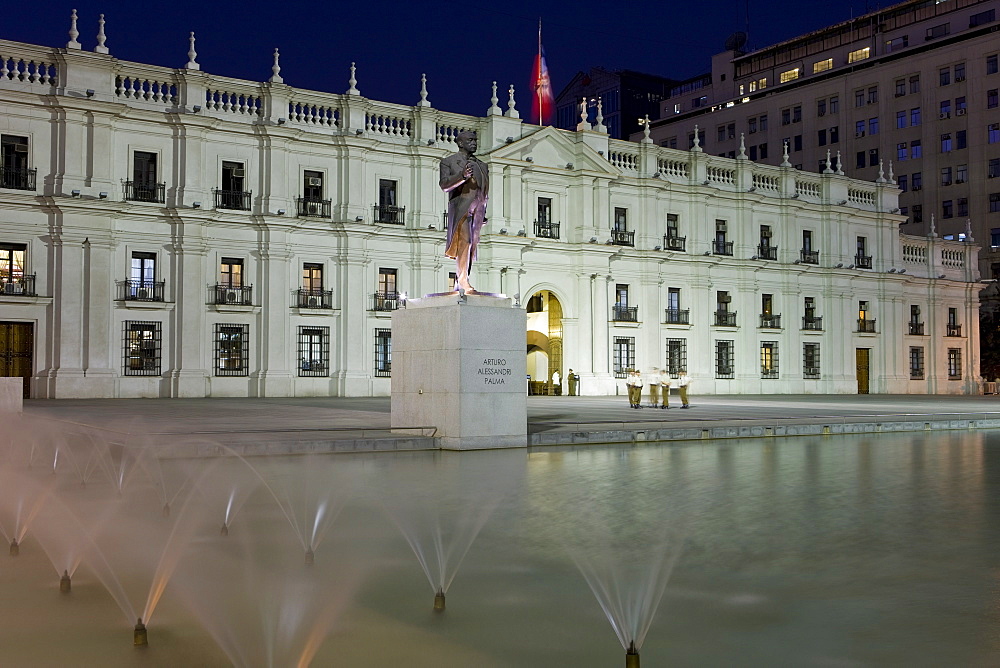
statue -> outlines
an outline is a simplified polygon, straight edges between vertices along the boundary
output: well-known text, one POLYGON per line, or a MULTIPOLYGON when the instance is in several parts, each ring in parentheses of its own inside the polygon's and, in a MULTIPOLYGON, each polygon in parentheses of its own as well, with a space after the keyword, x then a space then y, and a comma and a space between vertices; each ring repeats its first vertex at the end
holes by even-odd
POLYGON ((469 271, 475 258, 481 230, 486 221, 485 215, 488 197, 489 179, 486 165, 474 155, 478 147, 477 134, 473 131, 462 131, 455 137, 460 151, 443 159, 440 164, 440 188, 449 194, 447 239, 445 256, 457 260, 456 285, 465 292, 476 292, 469 282, 469 271))

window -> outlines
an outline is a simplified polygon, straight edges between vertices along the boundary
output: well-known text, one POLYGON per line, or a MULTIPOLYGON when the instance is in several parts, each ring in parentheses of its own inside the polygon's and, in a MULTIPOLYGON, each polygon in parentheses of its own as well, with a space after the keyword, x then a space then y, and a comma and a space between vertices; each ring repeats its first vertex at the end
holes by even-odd
POLYGON ((871 263, 871 259, 867 251, 867 238, 859 235, 856 239, 856 253, 855 262, 861 267, 870 268, 871 263))
POLYGON ((909 78, 909 92, 912 94, 920 92, 920 80, 919 75, 914 75, 909 78))
POLYGON ((945 100, 940 103, 940 114, 941 118, 945 118, 950 117, 951 109, 951 100, 945 100))
POLYGON ((397 181, 388 179, 379 179, 378 204, 374 212, 374 220, 379 223, 401 225, 405 223, 405 207, 398 206, 398 185, 397 181))
POLYGON ((1000 104, 1000 96, 998 96, 998 89, 991 89, 987 91, 987 108, 990 109, 997 108, 1000 104))
POLYGON ((896 128, 899 129, 907 127, 907 115, 905 110, 896 112, 896 128))
POLYGON ((757 132, 757 121, 756 117, 748 119, 748 134, 753 134, 757 132))
POLYGON ((1000 158, 993 158, 989 160, 988 167, 987 178, 995 178, 1000 177, 1000 158))
POLYGON ((802 244, 803 242, 802 250, 808 252, 812 252, 812 232, 809 230, 804 230, 802 234, 802 244))
POLYGON ((667 295, 667 309, 673 311, 678 311, 680 308, 680 297, 681 289, 679 288, 669 287, 667 295))
POLYGON ((826 71, 832 69, 833 65, 833 58, 829 58, 824 60, 814 63, 812 69, 813 73, 815 74, 826 71))
POLYGON ((375 328, 374 353, 374 377, 391 377, 391 354, 392 350, 391 339, 391 329, 375 328))
POLYGON ((543 225, 548 224, 552 221, 552 202, 551 198, 545 197, 539 197, 537 200, 537 221, 543 225))
POLYGON ((875 166, 879 164, 879 152, 877 148, 873 148, 868 150, 869 158, 869 166, 875 166))
POLYGON ((215 376, 249 376, 249 324, 215 324, 215 376))
POLYGON ((904 96, 906 93, 906 79, 895 80, 895 96, 898 97, 904 96))
POLYGON ((378 271, 377 287, 378 293, 386 299, 396 300, 398 295, 397 288, 397 276, 398 270, 395 268, 388 268, 380 267, 378 271))
POLYGON ((908 178, 906 174, 897 176, 897 184, 899 188, 903 193, 907 191, 908 178))
POLYGON ((124 185, 125 191, 125 200, 130 201, 164 203, 164 189, 157 181, 157 168, 158 154, 144 151, 134 151, 133 156, 133 172, 131 181, 126 181, 124 185))
POLYGON ((868 127, 870 135, 877 135, 879 131, 879 121, 877 117, 869 119, 868 127))
MULTIPOLYGON (((699 145, 704 146, 706 145, 706 130, 699 130, 697 136, 699 145)), ((689 150, 694 147, 695 134, 692 132, 688 134, 688 148, 689 150)))
POLYGON ((910 143, 911 153, 911 157, 915 159, 916 158, 920 158, 922 155, 922 144, 921 140, 915 140, 910 143))
MULTIPOLYGON (((1000 228, 991 228, 990 235, 990 244, 992 248, 1000 247, 1000 228)), ((996 274, 992 278, 997 278, 996 274)))
POLYGON ((379 203, 380 207, 395 207, 397 204, 397 180, 379 179, 379 203))
POLYGON ((906 142, 897 143, 897 160, 902 161, 907 159, 908 151, 906 142))
POLYGON ((792 122, 801 122, 802 118, 802 110, 801 106, 795 106, 792 110, 792 122))
POLYGON ((768 128, 768 118, 766 114, 759 117, 759 123, 760 131, 766 131, 768 128))
POLYGON ((298 326, 298 376, 303 377, 324 377, 329 375, 329 327, 298 326))
POLYGON ((834 114, 839 112, 839 99, 838 95, 833 97, 829 98, 829 113, 834 114))
POLYGON ((614 212, 613 231, 618 232, 624 232, 628 230, 628 226, 627 222, 628 212, 627 208, 615 207, 614 212))
POLYGON ((909 354, 910 380, 920 380, 924 379, 924 347, 909 347, 909 354))
POLYGON ((157 322, 124 321, 123 326, 123 376, 157 376, 161 374, 161 332, 162 324, 157 322))
POLYGON ((939 86, 945 86, 951 83, 951 69, 946 67, 939 70, 939 86))
POLYGON ((1000 124, 995 123, 988 126, 988 142, 989 144, 1000 142, 1000 124))
POLYGON ((964 165, 958 165, 956 169, 956 174, 955 183, 965 183, 968 179, 968 166, 963 164, 964 165))
POLYGON ((716 378, 725 379, 731 379, 735 377, 734 360, 734 341, 730 340, 716 340, 715 363, 716 378))
POLYGON ((990 10, 971 15, 970 18, 969 28, 977 27, 981 25, 985 25, 994 21, 995 19, 995 10, 990 10))
POLYGON ((782 109, 781 112, 781 122, 782 126, 791 124, 791 109, 782 109))
POLYGON ((817 137, 817 141, 819 146, 825 146, 827 143, 827 130, 823 129, 818 131, 817 137))
POLYGON ((877 87, 869 87, 867 93, 867 104, 876 104, 878 101, 878 91, 877 87))
POLYGON ((28 137, 8 135, 0 135, 0 156, 3 160, 0 164, 0 187, 5 188, 23 190, 35 190, 36 169, 29 169, 29 141, 28 137))
POLYGON ((856 121, 856 137, 865 137, 865 131, 866 125, 864 120, 856 121))
POLYGON ((141 288, 152 288, 156 275, 156 253, 138 252, 132 251, 131 264, 130 280, 134 283, 134 287, 141 288))
POLYGON ((867 59, 870 57, 870 47, 865 47, 853 51, 848 54, 848 63, 852 63, 867 59))
POLYGON ((768 147, 767 143, 763 143, 758 146, 758 151, 760 159, 766 159, 768 156, 768 147))
POLYGON ((922 189, 922 172, 916 172, 912 174, 912 189, 915 191, 922 189))
POLYGON ((910 109, 910 126, 919 126, 921 123, 921 112, 920 107, 910 109))
POLYGON ((966 79, 965 68, 965 63, 959 63, 954 66, 954 82, 961 82, 966 79))
POLYGON ((717 139, 720 143, 725 140, 725 133, 726 135, 725 125, 720 125, 717 129, 717 139))
POLYGON ((681 369, 687 369, 687 362, 686 339, 666 339, 666 354, 667 372, 674 378, 679 377, 681 369))
POLYGON ((826 115, 827 103, 826 99, 821 99, 817 101, 817 116, 822 116, 826 115))
POLYGON ((302 289, 312 293, 317 293, 323 291, 323 265, 318 263, 303 263, 303 280, 302 289))
POLYGON ((796 135, 793 139, 792 147, 793 145, 793 151, 802 151, 802 135, 796 135))
POLYGON ((922 205, 913 205, 912 210, 912 218, 914 223, 922 223, 922 205))
POLYGON ((951 133, 945 133, 940 136, 940 149, 942 153, 949 152, 953 149, 953 142, 952 138, 951 133))
POLYGON ((947 353, 948 375, 949 380, 960 380, 962 377, 961 349, 955 348, 949 348, 947 353))
POLYGON ((666 225, 666 236, 669 238, 679 238, 679 216, 676 214, 667 214, 666 225))
POLYGON ((955 108, 958 115, 964 115, 967 109, 967 98, 964 96, 960 96, 955 98, 955 108))
POLYGON ((839 126, 832 126, 829 131, 830 139, 830 143, 833 144, 838 143, 839 139, 839 126))
POLYGON ((855 91, 855 106, 858 107, 864 106, 865 102, 865 93, 863 89, 855 91))
POLYGON ((941 169, 941 186, 948 186, 952 184, 952 167, 945 167, 941 169))
POLYGON ((955 134, 955 146, 956 150, 961 150, 967 148, 967 130, 958 130, 955 134))
POLYGON ((953 217, 953 200, 943 200, 942 203, 942 218, 948 219, 953 217))
POLYGON ((778 342, 774 341, 765 341, 761 343, 760 353, 761 369, 761 378, 770 379, 778 378, 778 342))
POLYGON ((220 263, 220 270, 219 285, 225 288, 233 288, 238 289, 243 287, 243 264, 244 262, 242 258, 232 258, 222 257, 220 263))
POLYGON ((991 193, 989 196, 989 212, 993 213, 1000 212, 1000 193, 991 193))
POLYGON ((0 244, 0 291, 6 292, 19 293, 25 292, 22 286, 25 276, 25 263, 27 246, 22 244, 0 244))
POLYGON ((625 378, 629 370, 635 369, 635 337, 614 337, 612 354, 613 360, 613 370, 615 378, 625 378))
POLYGON ((800 68, 794 68, 780 73, 779 78, 779 83, 785 83, 799 78, 800 68))
POLYGON ((945 23, 926 29, 926 33, 925 40, 930 40, 942 37, 950 34, 950 23, 945 23))
POLYGON ((772 294, 765 293, 761 295, 761 315, 769 316, 773 315, 774 305, 774 299, 772 294))
POLYGON ((885 41, 886 53, 890 53, 908 46, 908 35, 902 36, 885 41))
POLYGON ((806 378, 815 379, 820 377, 820 343, 803 343, 803 376, 806 378))
POLYGON ((986 57, 986 75, 998 73, 998 54, 994 54, 986 57))

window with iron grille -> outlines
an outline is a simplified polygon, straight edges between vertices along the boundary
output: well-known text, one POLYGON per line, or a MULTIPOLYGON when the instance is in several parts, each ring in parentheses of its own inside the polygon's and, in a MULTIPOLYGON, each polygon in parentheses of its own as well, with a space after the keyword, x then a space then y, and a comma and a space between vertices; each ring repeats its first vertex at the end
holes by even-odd
POLYGON ((734 341, 730 340, 716 340, 715 363, 716 378, 725 379, 731 379, 735 377, 734 362, 734 341))
POLYGON ((123 325, 123 338, 122 342, 123 360, 123 376, 157 376, 161 374, 162 326, 161 322, 125 321, 123 325))
POLYGON ((771 379, 778 377, 778 342, 774 341, 765 341, 761 343, 760 353, 761 357, 761 374, 762 378, 771 379))
POLYGON ((215 376, 249 376, 249 324, 215 324, 215 376))
POLYGON ((961 363, 961 349, 955 348, 949 348, 947 353, 948 375, 949 380, 959 380, 962 378, 961 363))
POLYGON ((674 378, 678 378, 680 374, 680 369, 687 369, 687 360, 686 339, 666 339, 666 358, 667 372, 674 378))
POLYGON ((924 366, 924 347, 909 347, 909 354, 910 379, 917 380, 924 379, 925 375, 924 366))
POLYGON ((375 329, 374 356, 374 375, 377 377, 391 377, 391 342, 392 338, 390 329, 375 329))
POLYGON ((298 326, 298 376, 303 377, 324 377, 329 375, 329 327, 298 326))
POLYGON ((804 378, 818 379, 820 376, 820 343, 803 343, 803 374, 804 378))
POLYGON ((615 337, 613 341, 613 370, 615 378, 625 378, 629 370, 634 368, 635 360, 635 337, 615 337))

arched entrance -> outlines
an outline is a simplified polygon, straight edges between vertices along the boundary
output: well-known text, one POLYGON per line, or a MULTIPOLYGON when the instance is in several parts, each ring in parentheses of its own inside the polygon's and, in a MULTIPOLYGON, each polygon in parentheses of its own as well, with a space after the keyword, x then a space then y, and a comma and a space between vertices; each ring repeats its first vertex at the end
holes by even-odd
POLYGON ((531 379, 529 383, 529 394, 541 394, 550 395, 562 393, 566 382, 563 366, 563 344, 562 307, 557 297, 549 290, 539 290, 526 302, 527 320, 527 372, 531 379), (558 377, 559 383, 553 382, 558 377))

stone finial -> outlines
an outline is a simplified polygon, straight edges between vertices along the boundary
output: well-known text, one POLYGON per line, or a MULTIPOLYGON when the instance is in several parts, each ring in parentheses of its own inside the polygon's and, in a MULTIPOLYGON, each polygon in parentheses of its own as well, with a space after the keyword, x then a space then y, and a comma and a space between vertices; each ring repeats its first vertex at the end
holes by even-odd
POLYGON ((81 44, 77 39, 80 33, 77 27, 77 22, 78 18, 76 9, 73 9, 71 13, 71 24, 70 29, 68 32, 70 39, 66 46, 67 49, 74 49, 78 50, 81 49, 81 44))
POLYGON ((839 175, 845 175, 843 169, 843 165, 841 156, 841 152, 838 150, 836 154, 837 166, 835 174, 839 175))
POLYGON ((972 230, 972 226, 971 219, 967 219, 964 233, 966 242, 973 242, 974 240, 972 230))
POLYGON ((697 123, 694 127, 694 134, 692 146, 691 151, 697 153, 704 152, 700 145, 699 129, 697 123))
POLYGON ((192 70, 200 70, 200 65, 196 61, 197 53, 195 49, 195 34, 192 30, 189 37, 189 50, 187 54, 189 59, 187 64, 185 65, 185 69, 192 70))
POLYGON ((594 128, 593 128, 596 132, 607 133, 607 129, 603 122, 604 118, 603 113, 603 101, 599 96, 597 102, 597 113, 595 118, 596 122, 594 128))
POLYGON ((507 104, 508 108, 504 115, 511 118, 519 118, 519 113, 515 107, 516 104, 514 94, 514 87, 512 83, 509 88, 509 99, 507 104))
POLYGON ((580 121, 576 127, 576 131, 588 131, 592 129, 587 119, 587 101, 586 97, 581 98, 580 111, 580 121))
POLYGON ((832 164, 831 159, 831 150, 827 148, 826 155, 825 167, 822 173, 825 174, 831 174, 835 172, 831 167, 832 164))
POLYGON ((492 116, 497 115, 502 115, 502 111, 498 105, 497 89, 497 85, 496 81, 492 81, 492 88, 491 105, 488 110, 488 115, 492 116))
POLYGON ((109 49, 105 45, 106 39, 104 14, 100 14, 98 23, 99 27, 97 35, 97 46, 95 46, 94 51, 98 53, 107 54, 109 53, 109 49))
POLYGON ((789 160, 789 150, 788 152, 789 145, 787 141, 783 141, 783 160, 780 166, 783 167, 790 167, 792 166, 789 160))
POLYGON ((737 155, 737 159, 741 159, 743 160, 747 159, 746 149, 745 142, 745 135, 741 131, 740 135, 740 139, 739 152, 737 155))
POLYGON ((272 76, 269 78, 269 82, 278 84, 283 83, 283 79, 280 75, 281 68, 279 62, 280 54, 277 46, 274 50, 273 55, 272 76))
POLYGON ((652 140, 650 136, 650 119, 647 113, 640 122, 643 127, 643 138, 640 143, 645 144, 653 144, 652 140))
POLYGON ((888 178, 888 183, 892 185, 896 185, 896 182, 894 178, 893 168, 893 164, 891 160, 889 161, 888 178))
POLYGON ((352 95, 360 95, 360 91, 356 87, 357 82, 356 75, 356 67, 355 62, 352 62, 350 69, 351 75, 349 79, 349 88, 345 94, 352 95))
POLYGON ((887 182, 884 175, 883 163, 883 159, 879 159, 879 165, 878 176, 875 182, 879 184, 884 184, 887 182))
POLYGON ((935 238, 937 237, 935 217, 932 212, 930 219, 930 224, 928 237, 935 238))
POLYGON ((421 107, 430 107, 431 105, 428 99, 428 93, 426 85, 426 75, 425 73, 421 75, 421 81, 420 100, 416 106, 421 107))

